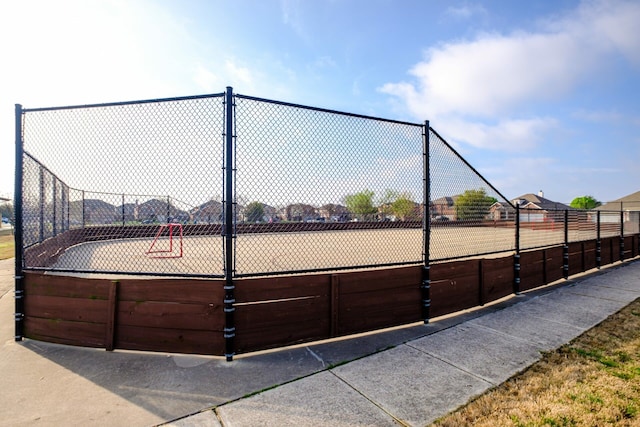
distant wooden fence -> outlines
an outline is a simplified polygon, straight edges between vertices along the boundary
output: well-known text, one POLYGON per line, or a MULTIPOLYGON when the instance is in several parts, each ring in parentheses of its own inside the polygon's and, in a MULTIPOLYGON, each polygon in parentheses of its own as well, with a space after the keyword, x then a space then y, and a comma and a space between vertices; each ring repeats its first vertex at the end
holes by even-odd
MULTIPOLYGON (((114 280, 83 278, 26 271, 25 276, 25 336, 36 340, 91 347, 218 355, 225 355, 224 322, 224 280, 168 279, 130 279, 114 280)), ((341 336, 421 321, 421 265, 388 269, 261 278, 236 279, 235 325, 236 329, 235 352, 242 353, 341 336)), ((488 259, 470 259, 432 264, 430 268, 431 286, 431 316, 435 317, 482 305, 512 294, 514 290, 514 255, 488 259)), ((564 277, 564 251, 562 245, 520 253, 520 289, 524 291, 545 285, 564 277)), ((601 265, 638 257, 638 235, 601 239, 601 265)), ((596 240, 569 244, 567 273, 575 274, 597 267, 596 240)))

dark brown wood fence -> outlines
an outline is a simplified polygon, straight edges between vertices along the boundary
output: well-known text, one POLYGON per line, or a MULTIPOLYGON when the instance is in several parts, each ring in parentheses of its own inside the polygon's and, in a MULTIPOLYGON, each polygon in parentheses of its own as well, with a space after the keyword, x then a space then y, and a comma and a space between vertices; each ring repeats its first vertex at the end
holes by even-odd
MULTIPOLYGON (((223 299, 225 280, 175 279, 128 279, 117 280, 95 279, 25 271, 25 336, 37 340, 89 347, 219 355, 225 354, 223 299)), ((236 280, 235 326, 236 330, 235 353, 244 353, 351 334, 421 321, 421 296, 422 266, 395 268, 236 280)), ((430 269, 431 287, 431 318, 486 304, 512 294, 514 289, 514 257, 509 255, 497 258, 463 260, 433 264, 430 269)), ((520 289, 525 291, 562 279, 564 275, 564 250, 561 246, 521 252, 520 289)), ((601 240, 601 265, 638 257, 638 235, 624 237, 624 247, 619 236, 601 240)), ((569 244, 568 273, 575 274, 595 268, 597 264, 595 240, 569 244)))

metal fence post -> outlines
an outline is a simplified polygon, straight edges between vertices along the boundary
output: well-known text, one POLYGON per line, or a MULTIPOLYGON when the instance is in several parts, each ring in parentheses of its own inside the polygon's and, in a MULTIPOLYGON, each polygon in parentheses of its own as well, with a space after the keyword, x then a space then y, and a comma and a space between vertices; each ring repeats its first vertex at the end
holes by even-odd
POLYGON ((235 318, 234 314, 235 310, 235 287, 233 279, 234 252, 233 243, 233 238, 234 208, 233 204, 234 198, 233 176, 234 172, 233 168, 234 162, 234 130, 233 112, 234 108, 233 101, 233 91, 232 87, 227 87, 225 98, 226 119, 225 126, 225 188, 224 213, 225 217, 223 230, 225 253, 225 269, 224 302, 225 324, 224 330, 225 346, 225 355, 227 361, 232 361, 235 351, 235 318))
POLYGON ((23 264, 24 255, 23 242, 23 154, 22 119, 22 106, 16 103, 15 108, 15 172, 14 195, 14 228, 15 250, 15 288, 14 292, 15 298, 15 341, 22 341, 24 332, 24 287, 23 264))
POLYGON ((425 121, 423 139, 423 234, 423 241, 424 245, 423 254, 423 262, 421 292, 422 308, 421 315, 425 324, 429 324, 431 302, 430 287, 431 282, 430 277, 430 236, 431 226, 430 203, 430 158, 429 154, 430 144, 430 125, 428 120, 425 121))
POLYGON ((123 192, 122 197, 122 223, 123 229, 125 226, 125 195, 123 192))
POLYGON ((625 246, 624 243, 624 210, 622 210, 622 204, 621 202, 620 221, 620 242, 619 246, 620 250, 620 261, 624 261, 625 246))
POLYGON ((86 226, 86 215, 85 217, 86 211, 86 205, 85 190, 82 190, 82 228, 84 229, 86 226))
POLYGON ((596 238, 596 266, 599 270, 601 267, 601 211, 597 210, 596 221, 597 234, 596 238))
POLYGON ((563 275, 564 279, 568 279, 569 273, 569 243, 568 230, 569 226, 568 215, 568 209, 565 209, 564 214, 564 235, 563 258, 563 275))
POLYGON ((520 263, 520 222, 519 205, 520 204, 516 203, 515 218, 515 244, 514 267, 514 288, 513 290, 515 294, 519 294, 521 292, 520 285, 521 280, 520 275, 521 264, 520 263))
POLYGON ((53 179, 52 189, 53 195, 52 199, 53 201, 52 206, 53 210, 52 227, 52 234, 54 237, 57 236, 57 218, 58 214, 57 209, 57 178, 53 179))

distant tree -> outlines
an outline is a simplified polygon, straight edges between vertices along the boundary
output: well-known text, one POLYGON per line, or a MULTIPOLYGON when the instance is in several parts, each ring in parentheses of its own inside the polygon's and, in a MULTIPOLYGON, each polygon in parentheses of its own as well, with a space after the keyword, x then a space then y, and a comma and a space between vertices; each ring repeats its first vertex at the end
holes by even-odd
POLYGON ((601 206, 601 202, 597 201, 593 196, 588 195, 582 196, 574 198, 570 204, 571 208, 587 210, 597 208, 595 207, 601 206))
POLYGON ((378 212, 382 214, 384 218, 393 214, 392 203, 396 200, 398 196, 398 192, 390 189, 386 189, 378 200, 378 212))
POLYGON ((13 206, 11 202, 5 202, 0 200, 0 213, 2 217, 4 217, 9 218, 13 223, 13 212, 14 214, 13 206))
POLYGON ((245 217, 248 222, 259 222, 263 220, 264 212, 264 206, 262 203, 255 201, 257 202, 252 202, 248 204, 245 208, 245 217))
POLYGON ((365 190, 358 193, 346 195, 344 198, 344 202, 350 212, 354 214, 358 219, 363 220, 369 219, 368 217, 378 212, 376 207, 375 207, 373 202, 374 192, 369 190, 365 190))
POLYGON ((458 220, 462 220, 479 221, 483 219, 488 215, 490 208, 498 199, 487 195, 485 190, 482 188, 477 190, 467 190, 455 200, 455 207, 456 215, 458 220))
POLYGON ((416 205, 411 194, 407 192, 403 192, 405 193, 400 193, 390 206, 392 210, 394 215, 402 221, 413 219, 416 215, 416 205))

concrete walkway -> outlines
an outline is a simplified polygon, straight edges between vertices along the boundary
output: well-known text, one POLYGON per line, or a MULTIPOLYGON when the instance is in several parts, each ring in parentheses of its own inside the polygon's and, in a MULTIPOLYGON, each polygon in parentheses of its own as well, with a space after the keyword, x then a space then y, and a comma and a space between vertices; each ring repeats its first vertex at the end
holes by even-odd
POLYGON ((442 416, 537 361, 543 352, 557 348, 603 320, 640 296, 640 262, 633 262, 541 290, 517 296, 490 307, 433 322, 335 341, 246 356, 237 356, 232 363, 222 358, 79 348, 26 340, 17 344, 13 338, 13 260, 0 261, 0 349, 0 425, 15 426, 27 425, 54 426, 62 425, 147 426, 164 424, 174 426, 423 426, 442 416))

